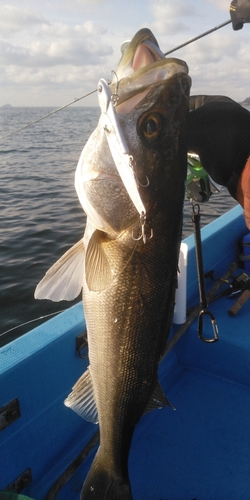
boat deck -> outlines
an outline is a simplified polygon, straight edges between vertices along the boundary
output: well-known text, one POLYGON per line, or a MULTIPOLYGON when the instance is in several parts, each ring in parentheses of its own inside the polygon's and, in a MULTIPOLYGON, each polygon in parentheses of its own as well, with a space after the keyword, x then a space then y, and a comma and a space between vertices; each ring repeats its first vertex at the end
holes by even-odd
POLYGON ((190 328, 186 335, 169 355, 176 364, 176 373, 168 375, 168 370, 162 373, 163 386, 171 403, 176 407, 176 411, 167 408, 144 417, 138 427, 135 437, 136 442, 131 455, 131 480, 134 485, 134 500, 157 500, 246 500, 250 498, 249 468, 250 462, 250 391, 244 374, 249 363, 249 349, 246 353, 246 341, 250 344, 250 307, 241 310, 240 330, 237 326, 237 316, 231 319, 227 314, 229 299, 223 298, 210 307, 218 321, 220 340, 214 344, 203 344, 197 337, 197 320, 190 328))
MULTIPOLYGON (((151 412, 142 417, 135 430, 129 461, 129 471, 134 500, 250 500, 250 376, 250 299, 233 318, 227 314, 234 300, 222 295, 208 306, 216 318, 219 331, 219 341, 212 344, 203 343, 197 336, 197 318, 162 361, 159 367, 159 379, 167 397, 176 410, 169 407, 151 412)), ((96 451, 96 446, 65 483, 64 474, 98 430, 96 425, 86 422, 62 404, 80 375, 86 370, 89 360, 80 358, 76 351, 76 338, 86 329, 82 308, 80 303, 0 349, 1 361, 0 369, 1 375, 0 403, 2 407, 14 398, 19 398, 21 416, 1 431, 0 491, 5 490, 27 469, 31 469, 32 480, 20 492, 35 500, 79 500, 81 487, 96 451)), ((232 262, 237 262, 239 253, 238 242, 247 233, 241 209, 237 207, 202 230, 204 272, 214 269, 214 278, 222 278, 232 262)), ((185 240, 188 245, 188 270, 187 285, 188 308, 198 305, 198 291, 194 241, 192 236, 185 240)), ((212 332, 210 324, 205 321, 205 333, 210 337, 212 332)), ((213 281, 207 280, 207 291, 213 286, 213 281)), ((172 330, 172 336, 179 330, 176 325, 172 330)), ((243 269, 236 269, 235 275, 241 273, 243 269)))
MULTIPOLYGON (((219 329, 219 341, 213 344, 205 344, 197 338, 197 319, 181 339, 162 362, 159 372, 161 384, 171 404, 177 407, 175 411, 169 407, 154 411, 142 417, 136 429, 132 445, 129 463, 130 476, 134 500, 249 500, 250 496, 249 474, 250 470, 250 391, 246 368, 249 368, 250 336, 250 308, 247 302, 236 317, 230 317, 227 312, 232 302, 227 297, 222 297, 211 305, 210 309, 216 317, 219 329)), ((79 499, 80 487, 92 461, 96 448, 68 484, 57 496, 58 500, 79 499)))

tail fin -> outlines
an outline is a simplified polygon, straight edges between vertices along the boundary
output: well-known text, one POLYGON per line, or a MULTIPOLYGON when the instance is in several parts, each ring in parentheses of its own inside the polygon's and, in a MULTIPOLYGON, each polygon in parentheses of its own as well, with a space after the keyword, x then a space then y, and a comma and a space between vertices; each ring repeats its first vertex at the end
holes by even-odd
POLYGON ((108 475, 105 469, 101 468, 97 461, 96 456, 91 467, 83 486, 81 494, 81 500, 132 500, 131 488, 129 482, 125 481, 121 479, 116 479, 108 475))

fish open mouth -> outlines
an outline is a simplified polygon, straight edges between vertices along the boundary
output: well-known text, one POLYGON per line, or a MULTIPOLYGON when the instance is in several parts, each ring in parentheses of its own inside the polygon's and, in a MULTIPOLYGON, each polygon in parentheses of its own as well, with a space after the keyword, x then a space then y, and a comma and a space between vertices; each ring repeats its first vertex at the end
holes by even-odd
POLYGON ((160 60, 165 57, 164 56, 159 47, 149 40, 148 40, 144 42, 143 42, 138 46, 134 55, 133 61, 132 64, 132 68, 134 72, 141 68, 160 60))
POLYGON ((122 78, 126 77, 140 69, 153 63, 165 59, 164 55, 160 49, 158 43, 156 39, 149 29, 141 29, 135 36, 132 40, 126 41, 122 43, 121 50, 123 56, 120 62, 119 68, 122 70, 122 75, 118 75, 122 78))
POLYGON ((188 77, 188 67, 185 61, 175 58, 166 58, 160 49, 157 40, 149 29, 144 28, 137 32, 131 41, 127 41, 122 44, 122 57, 113 78, 111 86, 112 92, 118 96, 117 108, 117 112, 129 112, 141 99, 145 97, 151 88, 161 83, 171 79, 173 76, 181 73, 186 75, 189 82, 188 88, 190 85, 190 77, 188 77), (126 106, 121 106, 126 100, 126 106))

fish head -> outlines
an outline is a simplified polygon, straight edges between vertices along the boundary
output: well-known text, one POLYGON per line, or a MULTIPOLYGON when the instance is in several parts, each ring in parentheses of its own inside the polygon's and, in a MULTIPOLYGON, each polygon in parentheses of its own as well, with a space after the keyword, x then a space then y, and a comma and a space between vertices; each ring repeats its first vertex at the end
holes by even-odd
MULTIPOLYGON (((122 47, 123 54, 110 87, 114 98, 115 108, 128 148, 131 159, 131 164, 141 197, 149 215, 155 206, 159 191, 170 190, 172 195, 175 188, 171 173, 180 149, 181 130, 187 110, 191 81, 186 63, 180 59, 164 57, 154 36, 150 30, 145 28, 139 31, 130 42, 126 42, 122 47)), ((86 145, 80 167, 81 172, 76 179, 76 188, 82 205, 95 227, 115 237, 138 222, 139 216, 119 175, 108 144, 101 119, 97 128, 86 145)), ((175 167, 174 177, 183 187, 186 176, 186 161, 180 173, 175 167)))

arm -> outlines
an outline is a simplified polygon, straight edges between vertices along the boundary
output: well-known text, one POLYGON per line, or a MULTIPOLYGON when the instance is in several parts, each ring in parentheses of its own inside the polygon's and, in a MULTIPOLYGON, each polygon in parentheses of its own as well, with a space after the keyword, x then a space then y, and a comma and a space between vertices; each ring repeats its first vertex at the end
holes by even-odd
POLYGON ((230 12, 233 28, 235 30, 236 30, 242 29, 244 23, 250 23, 250 0, 232 0, 231 4, 230 5, 230 12))

